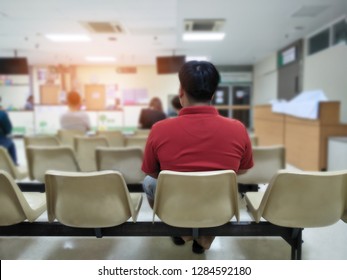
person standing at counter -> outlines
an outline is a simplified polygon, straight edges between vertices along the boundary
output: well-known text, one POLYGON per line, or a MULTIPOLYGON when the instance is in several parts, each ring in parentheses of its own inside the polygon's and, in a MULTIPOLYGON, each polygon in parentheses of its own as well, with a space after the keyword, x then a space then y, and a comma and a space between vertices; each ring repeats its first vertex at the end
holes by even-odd
POLYGON ((60 119, 61 128, 63 129, 72 130, 79 130, 85 132, 87 132, 91 127, 90 123, 90 119, 87 113, 81 110, 82 101, 80 96, 78 92, 73 91, 68 93, 67 98, 67 104, 69 108, 69 111, 63 114, 60 119))
POLYGON ((7 113, 7 112, 0 108, 0 145, 6 148, 15 165, 18 165, 17 158, 16 148, 15 144, 12 139, 8 136, 12 131, 12 124, 7 113))
POLYGON ((163 110, 161 100, 157 97, 153 97, 155 98, 152 98, 149 104, 149 108, 143 109, 141 110, 139 120, 139 127, 142 129, 150 129, 154 123, 155 123, 161 120, 166 119, 166 115, 163 110))

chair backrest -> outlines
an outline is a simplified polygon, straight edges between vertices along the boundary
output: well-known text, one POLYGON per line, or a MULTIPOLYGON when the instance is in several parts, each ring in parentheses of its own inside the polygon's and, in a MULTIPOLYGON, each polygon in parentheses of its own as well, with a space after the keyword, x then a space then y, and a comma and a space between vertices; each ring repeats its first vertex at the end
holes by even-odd
POLYGON ((59 129, 57 133, 58 138, 62 145, 66 145, 72 147, 74 150, 74 137, 77 136, 81 136, 85 135, 85 133, 79 130, 73 130, 63 129, 59 129))
POLYGON ((44 183, 44 176, 46 171, 50 169, 64 171, 81 171, 79 166, 74 152, 71 147, 65 146, 59 146, 55 147, 49 146, 46 147, 42 146, 30 146, 26 148, 28 157, 28 164, 29 176, 31 180, 37 180, 44 183))
POLYGON ((27 172, 21 172, 14 163, 7 150, 7 149, 1 146, 0 147, 0 170, 4 170, 10 174, 14 179, 19 179, 19 180, 24 178, 27 176, 27 172))
POLYGON ((347 175, 347 171, 315 172, 291 172, 282 170, 273 178, 265 192, 259 208, 259 217, 261 216, 272 223, 280 226, 305 228, 308 227, 318 227, 327 226, 335 223, 342 218, 345 208, 347 175))
POLYGON ((140 205, 138 205, 136 210, 122 175, 116 171, 82 172, 69 172, 47 171, 45 180, 46 184, 47 210, 49 222, 53 222, 56 218, 62 224, 75 227, 97 228, 115 226, 125 222, 131 217, 135 223, 140 205))
POLYGON ((135 135, 133 136, 129 136, 125 138, 125 146, 128 147, 139 147, 143 150, 144 150, 146 145, 147 139, 149 137, 145 136, 139 136, 135 135))
POLYGON ((250 139, 251 141, 252 147, 258 146, 258 137, 254 135, 250 135, 250 139))
MULTIPOLYGON (((16 224, 22 222, 26 220, 32 222, 40 216, 46 209, 45 199, 41 199, 41 201, 34 202, 38 207, 34 210, 30 205, 14 180, 8 172, 0 170, 0 226, 6 226, 16 224)), ((38 194, 37 199, 40 194, 38 194)), ((35 195, 33 197, 35 200, 35 195)))
POLYGON ((50 135, 33 135, 29 136, 24 136, 24 141, 25 147, 30 146, 59 146, 60 144, 60 142, 56 136, 50 135))
POLYGON ((96 154, 96 148, 99 147, 107 147, 109 146, 108 142, 106 138, 102 136, 94 136, 90 137, 86 136, 76 136, 74 139, 74 144, 77 160, 81 169, 81 171, 88 172, 95 171, 97 170, 95 152, 96 154))
POLYGON ((269 183, 272 177, 280 170, 285 168, 285 148, 282 146, 260 146, 252 148, 253 154, 254 166, 244 174, 238 176, 238 182, 244 184, 265 184, 269 183))
POLYGON ((228 170, 226 171, 188 172, 161 171, 158 178, 153 209, 153 220, 155 214, 164 222, 170 225, 180 227, 199 228, 219 226, 228 222, 235 216, 239 221, 238 195, 236 176, 234 171, 228 170))
POLYGON ((145 176, 141 169, 143 158, 143 152, 141 148, 137 147, 126 147, 122 148, 104 147, 96 148, 96 156, 97 170, 115 170, 120 172, 123 176, 127 184, 138 183, 142 182, 145 176))
POLYGON ((344 185, 346 190, 345 191, 345 206, 344 213, 341 219, 346 223, 347 223, 347 181, 345 181, 344 185))
POLYGON ((134 133, 134 135, 139 136, 148 136, 151 130, 149 129, 136 129, 134 133))
POLYGON ((108 141, 110 147, 124 147, 125 145, 125 140, 123 135, 121 131, 117 130, 113 130, 115 131, 97 131, 97 135, 105 137, 108 141))

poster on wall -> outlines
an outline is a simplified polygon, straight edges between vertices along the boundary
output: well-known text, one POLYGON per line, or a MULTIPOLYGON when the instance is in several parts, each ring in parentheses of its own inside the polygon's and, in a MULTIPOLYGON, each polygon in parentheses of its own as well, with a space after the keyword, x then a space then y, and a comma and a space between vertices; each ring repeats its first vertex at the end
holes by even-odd
POLYGON ((138 105, 145 104, 149 102, 149 98, 147 89, 140 88, 136 89, 124 89, 122 92, 123 105, 138 105))

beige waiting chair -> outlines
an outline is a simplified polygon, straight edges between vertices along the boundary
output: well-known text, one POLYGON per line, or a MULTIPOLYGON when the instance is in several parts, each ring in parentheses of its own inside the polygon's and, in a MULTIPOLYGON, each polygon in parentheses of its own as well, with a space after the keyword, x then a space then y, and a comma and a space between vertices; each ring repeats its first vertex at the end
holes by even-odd
POLYGON ((252 148, 253 154, 254 166, 250 169, 244 174, 238 176, 238 183, 245 184, 268 184, 274 175, 280 170, 285 168, 286 161, 285 158, 285 148, 282 146, 260 146, 252 148))
POLYGON ((149 129, 136 129, 134 133, 134 135, 139 136, 148 136, 151 130, 149 129))
POLYGON ((130 218, 136 222, 139 211, 142 201, 142 193, 129 193, 125 182, 121 174, 116 171, 109 171, 89 172, 83 173, 79 172, 63 172, 51 170, 47 171, 45 180, 46 184, 47 208, 49 222, 53 222, 56 218, 61 223, 68 226, 87 228, 99 228, 115 226, 124 223, 130 218))
POLYGON ((112 131, 97 131, 97 135, 100 136, 102 136, 106 138, 108 142, 110 147, 124 147, 125 145, 125 140, 121 130, 114 130, 112 131))
POLYGON ((149 137, 141 135, 143 136, 132 135, 134 136, 129 136, 125 138, 125 146, 128 147, 139 147, 144 151, 146 145, 147 139, 149 137))
POLYGON ((28 157, 28 164, 29 176, 31 180, 37 180, 44 183, 44 178, 45 172, 49 169, 59 170, 64 171, 81 171, 79 166, 74 152, 71 147, 65 146, 59 146, 55 147, 49 146, 46 147, 42 146, 30 146, 26 148, 28 157))
POLYGON ((265 192, 251 193, 247 193, 245 197, 249 211, 256 222, 259 222, 262 218, 273 224, 280 226, 296 228, 321 227, 332 225, 342 218, 345 207, 346 193, 347 171, 315 172, 292 172, 281 170, 274 176, 265 192))
POLYGON ((66 145, 72 147, 74 150, 74 137, 77 136, 84 136, 85 134, 85 133, 79 130, 73 130, 63 129, 59 129, 57 133, 57 136, 62 145, 66 145))
POLYGON ((122 148, 106 147, 98 147, 96 150, 96 156, 97 170, 112 170, 119 171, 123 176, 127 184, 139 183, 142 182, 145 176, 141 169, 143 158, 143 152, 141 148, 137 147, 126 147, 122 148))
POLYGON ((13 225, 27 220, 31 222, 35 221, 46 209, 46 199, 44 193, 36 193, 34 192, 22 193, 18 186, 14 180, 8 172, 0 170, 0 225, 3 226, 13 225))
POLYGON ((228 222, 234 217, 239 221, 238 195, 235 171, 227 170, 229 171, 188 172, 161 171, 158 178, 153 211, 153 221, 156 215, 164 222, 172 226, 190 228, 199 228, 214 227, 222 225, 228 222))
POLYGON ((96 148, 99 147, 106 147, 110 146, 106 138, 102 136, 90 136, 92 137, 84 136, 78 136, 74 138, 74 146, 76 154, 77 160, 81 169, 81 171, 88 172, 95 171, 97 170, 95 152, 96 154, 96 148))
POLYGON ((25 147, 30 146, 58 146, 61 144, 57 137, 52 135, 26 135, 28 136, 24 136, 24 143, 25 147))
POLYGON ((28 176, 28 172, 22 168, 17 167, 14 163, 8 152, 4 147, 0 147, 0 170, 4 170, 9 173, 12 177, 13 178, 17 180, 21 180, 27 177, 28 176))
POLYGON ((347 182, 345 182, 345 208, 344 213, 342 217, 342 219, 346 224, 347 222, 347 182))
POLYGON ((251 135, 249 136, 251 141, 252 147, 258 146, 258 137, 254 135, 251 135))

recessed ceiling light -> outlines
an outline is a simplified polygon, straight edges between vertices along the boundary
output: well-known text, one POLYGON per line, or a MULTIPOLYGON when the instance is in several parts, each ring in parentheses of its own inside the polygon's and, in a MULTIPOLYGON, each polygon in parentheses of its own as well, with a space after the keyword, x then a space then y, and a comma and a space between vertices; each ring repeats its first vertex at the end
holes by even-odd
POLYGON ((186 56, 186 61, 194 61, 192 60, 199 61, 209 61, 209 58, 205 56, 186 56))
POLYGON ((219 41, 224 39, 225 35, 225 33, 221 32, 191 32, 187 33, 184 33, 183 36, 183 40, 186 41, 219 41))
POLYGON ((115 62, 116 60, 116 58, 115 57, 103 56, 87 56, 85 59, 90 62, 115 62))
POLYGON ((88 35, 80 34, 46 34, 45 37, 50 40, 56 42, 86 42, 91 41, 90 37, 86 36, 88 35))

